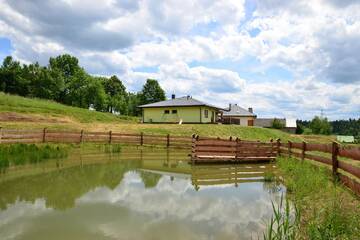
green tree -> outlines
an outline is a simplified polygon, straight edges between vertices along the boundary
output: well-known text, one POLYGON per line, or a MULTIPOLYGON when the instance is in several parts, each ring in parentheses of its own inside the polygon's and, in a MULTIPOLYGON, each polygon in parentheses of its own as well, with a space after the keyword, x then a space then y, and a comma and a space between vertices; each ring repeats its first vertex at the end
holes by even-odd
POLYGON ((88 80, 87 75, 83 69, 79 65, 78 59, 68 54, 63 54, 65 55, 60 55, 54 58, 51 57, 49 60, 49 70, 56 75, 56 74, 60 74, 61 78, 63 81, 64 85, 63 89, 59 95, 57 101, 70 105, 78 106, 82 106, 81 99, 76 100, 74 97, 78 97, 78 93, 84 89, 76 89, 76 87, 83 87, 84 83, 88 80))
POLYGON ((128 93, 128 114, 132 116, 140 116, 142 110, 137 107, 140 105, 140 98, 141 94, 139 93, 128 93))
POLYGON ((119 112, 122 114, 128 114, 127 101, 128 103, 128 95, 126 91, 126 89, 121 80, 116 77, 117 76, 113 76, 108 79, 104 79, 103 82, 104 87, 107 95, 107 111, 110 112, 119 112))
POLYGON ((315 116, 310 123, 309 126, 312 131, 312 133, 317 134, 322 134, 327 135, 331 134, 332 131, 330 123, 329 123, 327 118, 323 118, 316 116, 315 116))
POLYGON ((0 69, 0 90, 8 93, 17 94, 23 96, 27 96, 27 95, 29 91, 29 79, 24 78, 23 73, 23 69, 19 62, 18 61, 14 61, 12 57, 11 56, 7 56, 3 61, 3 63, 0 69))
POLYGON ((164 90, 162 89, 157 80, 153 79, 147 79, 147 80, 140 94, 140 104, 147 104, 165 100, 166 98, 164 90))
POLYGON ((104 111, 106 108, 106 94, 104 88, 100 79, 98 78, 90 77, 89 75, 89 81, 86 87, 86 89, 84 95, 84 100, 88 108, 92 105, 97 111, 104 111))

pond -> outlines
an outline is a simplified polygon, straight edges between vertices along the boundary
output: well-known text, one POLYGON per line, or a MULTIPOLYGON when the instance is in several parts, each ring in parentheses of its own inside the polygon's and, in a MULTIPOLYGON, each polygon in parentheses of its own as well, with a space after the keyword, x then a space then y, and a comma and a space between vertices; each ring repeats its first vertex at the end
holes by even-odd
POLYGON ((0 175, 0 229, 1 239, 143 239, 256 239, 261 238, 272 213, 271 201, 277 202, 285 192, 285 187, 277 181, 264 181, 264 176, 276 174, 276 166, 270 163, 262 164, 192 166, 188 164, 188 151, 150 148, 125 148, 119 153, 102 153, 94 151, 76 150, 66 159, 10 169, 7 173, 0 175))

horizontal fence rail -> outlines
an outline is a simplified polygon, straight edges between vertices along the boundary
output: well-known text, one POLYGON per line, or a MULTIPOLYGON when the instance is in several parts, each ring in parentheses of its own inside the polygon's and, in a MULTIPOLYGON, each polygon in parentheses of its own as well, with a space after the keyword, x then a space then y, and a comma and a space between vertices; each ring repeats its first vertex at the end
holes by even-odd
POLYGON ((277 147, 278 155, 298 158, 302 160, 307 159, 321 163, 331 167, 334 178, 339 180, 357 194, 360 195, 360 148, 356 147, 342 146, 336 142, 329 144, 312 144, 304 142, 300 143, 291 142, 283 143, 279 140, 277 140, 277 147))
POLYGON ((66 131, 42 129, 38 130, 29 130, 1 129, 0 127, 0 144, 23 143, 106 143, 110 144, 115 143, 121 144, 144 145, 159 145, 168 147, 185 148, 191 148, 191 137, 170 136, 169 134, 165 135, 149 135, 141 133, 137 134, 116 133, 111 131, 105 132, 89 132, 81 130, 82 131, 66 131))

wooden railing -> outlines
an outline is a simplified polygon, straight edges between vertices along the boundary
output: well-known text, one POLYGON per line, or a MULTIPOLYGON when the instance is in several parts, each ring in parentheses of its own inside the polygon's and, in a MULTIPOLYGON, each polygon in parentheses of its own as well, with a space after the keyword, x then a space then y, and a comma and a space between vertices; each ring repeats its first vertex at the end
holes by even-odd
POLYGON ((230 137, 229 139, 211 138, 205 138, 197 136, 193 136, 192 143, 192 157, 191 159, 192 163, 224 162, 243 162, 266 161, 275 160, 277 152, 276 146, 275 142, 246 141, 238 139, 233 139, 230 137))
POLYGON ((328 166, 331 167, 334 179, 339 179, 342 183, 348 187, 356 193, 360 195, 360 148, 356 147, 350 147, 342 146, 336 142, 329 144, 312 144, 304 142, 299 143, 288 141, 287 143, 283 143, 279 140, 277 140, 278 155, 282 156, 286 156, 298 158, 302 160, 308 159, 309 160, 315 161, 328 166))
POLYGON ((107 143, 111 144, 114 143, 140 145, 160 145, 168 147, 187 148, 191 148, 191 137, 170 136, 170 134, 164 135, 149 135, 141 133, 137 134, 132 134, 118 133, 110 131, 106 132, 89 132, 81 130, 82 131, 66 131, 43 129, 32 130, 10 129, 0 129, 0 144, 21 143, 83 143, 87 142, 92 143, 107 143))

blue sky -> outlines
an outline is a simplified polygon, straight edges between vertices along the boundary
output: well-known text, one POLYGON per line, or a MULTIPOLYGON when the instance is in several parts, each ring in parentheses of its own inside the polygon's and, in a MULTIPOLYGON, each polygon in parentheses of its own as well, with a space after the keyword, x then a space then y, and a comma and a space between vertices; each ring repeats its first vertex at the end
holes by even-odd
POLYGON ((50 56, 69 53, 79 58, 81 65, 90 73, 96 75, 118 75, 130 91, 139 91, 147 78, 157 78, 169 97, 174 92, 177 96, 188 95, 224 107, 230 103, 237 103, 246 108, 251 106, 259 117, 288 117, 309 119, 323 111, 329 119, 360 118, 360 21, 360 1, 320 0, 307 1, 251 0, 241 0, 237 1, 225 0, 182 1, 170 0, 165 1, 155 0, 106 0, 102 1, 92 0, 86 5, 81 0, 43 1, 0 0, 0 60, 9 55, 24 63, 37 61, 41 64, 46 65, 50 56))

